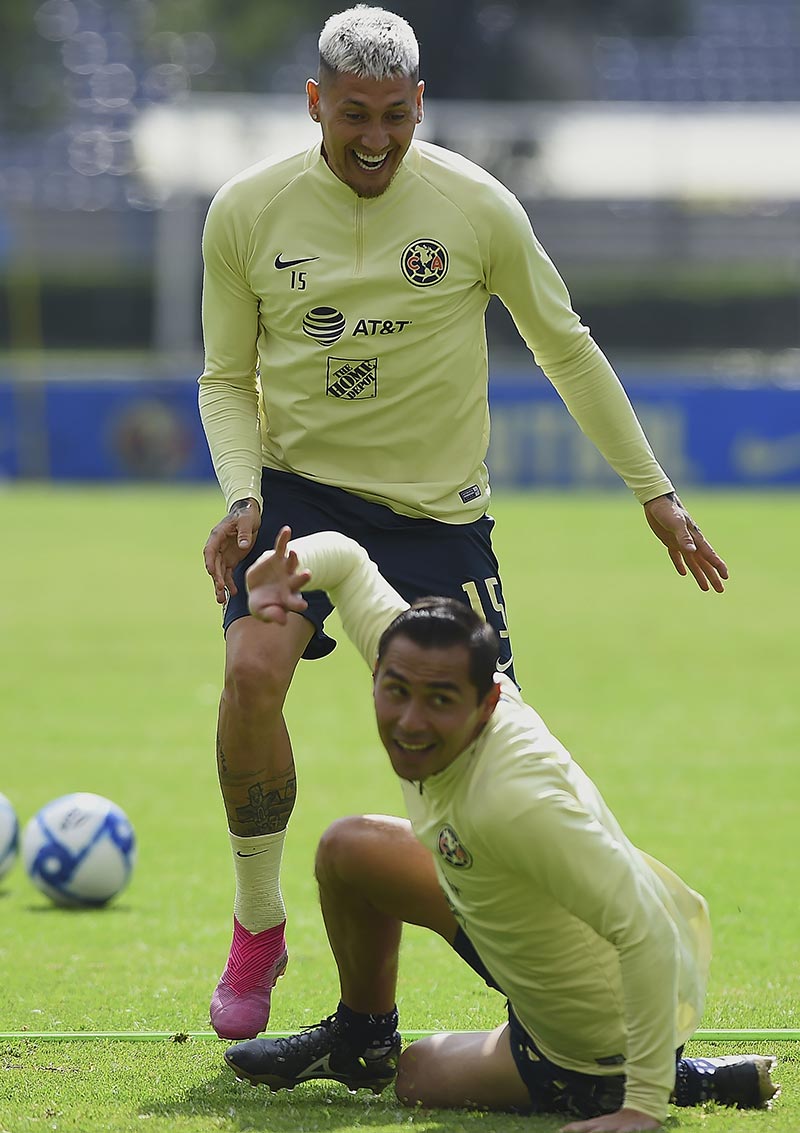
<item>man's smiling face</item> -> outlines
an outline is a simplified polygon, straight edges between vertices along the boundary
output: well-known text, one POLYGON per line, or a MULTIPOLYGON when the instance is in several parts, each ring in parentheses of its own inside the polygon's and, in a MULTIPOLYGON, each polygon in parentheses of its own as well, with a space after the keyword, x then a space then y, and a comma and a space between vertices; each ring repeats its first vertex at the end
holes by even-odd
POLYGON ((360 197, 377 197, 386 190, 397 171, 411 143, 417 124, 422 120, 422 99, 424 84, 408 77, 378 80, 359 77, 353 74, 322 72, 319 82, 308 80, 307 87, 309 113, 322 127, 323 154, 332 172, 360 197))
POLYGON ((388 644, 374 675, 374 702, 379 734, 397 775, 410 781, 419 781, 448 767, 476 738, 494 711, 499 695, 497 684, 481 699, 470 675, 470 655, 466 646, 460 645, 438 648, 423 648, 399 632, 388 644))

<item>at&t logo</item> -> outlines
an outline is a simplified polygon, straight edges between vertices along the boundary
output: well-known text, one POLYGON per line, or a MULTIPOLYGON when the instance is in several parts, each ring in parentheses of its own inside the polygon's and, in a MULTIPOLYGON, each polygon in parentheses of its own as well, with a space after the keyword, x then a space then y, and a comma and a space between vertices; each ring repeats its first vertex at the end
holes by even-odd
POLYGON ((317 306, 307 312, 303 319, 302 326, 303 332, 309 337, 326 346, 330 346, 339 340, 344 332, 346 324, 345 316, 335 308, 328 306, 317 306))

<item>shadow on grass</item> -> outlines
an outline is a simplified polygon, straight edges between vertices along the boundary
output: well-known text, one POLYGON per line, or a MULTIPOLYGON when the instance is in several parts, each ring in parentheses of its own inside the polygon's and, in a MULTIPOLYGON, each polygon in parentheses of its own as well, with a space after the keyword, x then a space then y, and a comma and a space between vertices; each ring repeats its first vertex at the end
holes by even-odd
POLYGON ((101 905, 78 905, 58 904, 51 901, 47 903, 30 904, 24 907, 24 912, 34 914, 56 914, 61 916, 72 915, 88 916, 90 914, 102 914, 105 919, 117 915, 129 915, 137 910, 130 904, 111 902, 101 905))
POLYGON ((306 1083, 294 1089, 273 1093, 264 1087, 254 1087, 238 1081, 230 1072, 222 1071, 213 1078, 173 1099, 159 1098, 143 1102, 140 1112, 149 1116, 175 1119, 199 1116, 213 1118, 218 1129, 263 1131, 267 1133, 288 1133, 365 1129, 386 1130, 408 1125, 426 1133, 486 1133, 488 1127, 495 1133, 553 1133, 564 1123, 555 1118, 533 1118, 514 1115, 459 1111, 412 1110, 398 1103, 390 1087, 377 1097, 365 1089, 351 1095, 341 1084, 333 1082, 306 1083))

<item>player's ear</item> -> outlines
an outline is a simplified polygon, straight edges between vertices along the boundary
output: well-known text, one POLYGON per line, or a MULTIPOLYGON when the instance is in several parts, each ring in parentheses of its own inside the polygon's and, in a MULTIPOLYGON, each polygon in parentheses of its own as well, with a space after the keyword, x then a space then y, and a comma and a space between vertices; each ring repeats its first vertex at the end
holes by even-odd
POLYGON ((424 115, 423 94, 425 86, 424 81, 420 81, 417 86, 416 97, 417 116, 416 120, 418 124, 422 122, 424 115))
POLYGON ((319 122, 320 118, 319 111, 319 85, 316 80, 309 78, 306 84, 306 89, 308 104, 308 112, 313 121, 319 122))
POLYGON ((482 723, 486 723, 493 713, 499 701, 501 690, 499 682, 495 679, 492 687, 484 698, 481 707, 481 717, 482 723))

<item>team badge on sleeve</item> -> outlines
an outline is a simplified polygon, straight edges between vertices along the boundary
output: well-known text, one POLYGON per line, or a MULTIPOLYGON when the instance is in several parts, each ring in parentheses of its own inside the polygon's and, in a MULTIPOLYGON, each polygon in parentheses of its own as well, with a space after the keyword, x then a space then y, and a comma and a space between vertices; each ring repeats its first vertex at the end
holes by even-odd
POLYGON ((437 845, 440 856, 451 865, 457 868, 468 868, 472 866, 473 860, 469 851, 462 845, 456 832, 450 825, 444 825, 439 832, 437 845))
POLYGON ((406 247, 401 256, 401 268, 405 277, 416 287, 428 287, 437 284, 446 275, 449 264, 449 255, 443 244, 436 240, 424 238, 413 242, 406 247))

